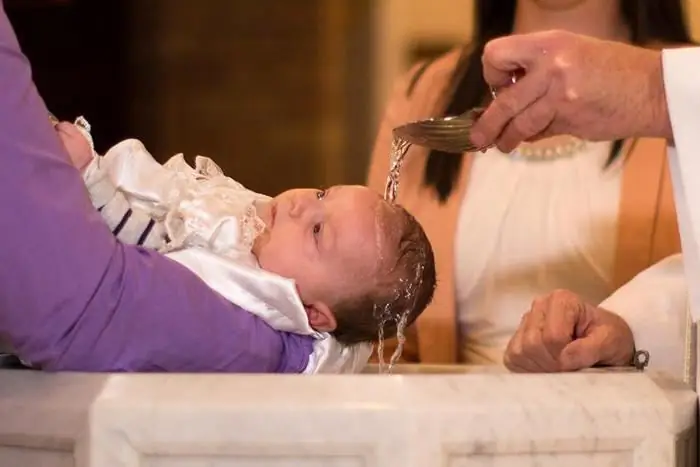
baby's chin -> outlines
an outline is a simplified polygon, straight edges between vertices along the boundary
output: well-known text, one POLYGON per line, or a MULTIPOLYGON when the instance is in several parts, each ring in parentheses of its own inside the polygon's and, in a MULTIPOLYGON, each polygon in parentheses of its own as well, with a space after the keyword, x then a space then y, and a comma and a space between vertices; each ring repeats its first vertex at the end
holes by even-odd
POLYGON ((267 231, 265 230, 257 236, 252 245, 251 252, 258 262, 265 242, 265 238, 267 231))

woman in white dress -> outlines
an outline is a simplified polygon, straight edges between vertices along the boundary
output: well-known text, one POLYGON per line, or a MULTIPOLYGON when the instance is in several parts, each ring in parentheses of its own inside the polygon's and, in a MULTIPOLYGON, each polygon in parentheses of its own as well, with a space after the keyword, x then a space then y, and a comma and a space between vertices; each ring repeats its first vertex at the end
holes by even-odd
MULTIPOLYGON (((644 268, 680 250, 675 214, 663 140, 646 139, 592 143, 571 137, 560 137, 522 145, 508 155, 492 149, 483 154, 454 155, 412 147, 402 171, 398 200, 423 224, 435 251, 439 285, 432 305, 409 331, 403 356, 405 362, 501 364, 505 347, 534 298, 557 289, 569 289, 590 303, 598 303, 644 268)), ((475 34, 472 42, 433 61, 415 65, 396 85, 377 138, 369 172, 369 186, 384 191, 393 128, 408 121, 439 115, 453 115, 483 104, 490 96, 482 77, 481 56, 486 41, 502 35, 552 29, 564 29, 601 38, 632 42, 650 47, 684 45, 690 42, 680 0, 475 0, 475 34)))

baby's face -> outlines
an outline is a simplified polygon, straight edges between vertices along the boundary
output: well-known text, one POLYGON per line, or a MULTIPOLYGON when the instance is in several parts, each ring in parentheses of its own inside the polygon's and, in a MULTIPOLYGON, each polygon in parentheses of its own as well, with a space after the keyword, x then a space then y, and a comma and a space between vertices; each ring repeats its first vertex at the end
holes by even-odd
POLYGON ((74 124, 67 122, 61 122, 55 125, 55 129, 62 143, 69 155, 74 166, 80 170, 83 170, 89 164, 93 157, 93 151, 88 141, 82 133, 74 124))
POLYGON ((305 306, 312 326, 319 331, 331 331, 336 328, 332 309, 334 305, 371 287, 379 269, 383 241, 378 221, 388 208, 382 198, 372 190, 361 186, 337 186, 327 190, 297 189, 282 193, 258 213, 267 226, 266 231, 256 240, 253 250, 262 268, 288 278, 295 279, 301 299, 305 306))

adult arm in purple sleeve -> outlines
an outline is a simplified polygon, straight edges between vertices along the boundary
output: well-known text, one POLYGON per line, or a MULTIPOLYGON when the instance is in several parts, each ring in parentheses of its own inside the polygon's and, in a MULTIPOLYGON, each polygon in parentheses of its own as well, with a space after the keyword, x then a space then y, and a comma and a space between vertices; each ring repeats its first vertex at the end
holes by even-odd
POLYGON ((80 174, 72 166, 47 118, 47 110, 32 82, 30 65, 21 51, 4 10, 0 2, 0 161, 0 302, 0 340, 8 340, 19 356, 35 367, 51 370, 116 371, 165 371, 300 372, 306 367, 312 344, 310 338, 275 331, 260 319, 228 302, 209 288, 188 270, 158 254, 117 242, 90 202, 80 174))

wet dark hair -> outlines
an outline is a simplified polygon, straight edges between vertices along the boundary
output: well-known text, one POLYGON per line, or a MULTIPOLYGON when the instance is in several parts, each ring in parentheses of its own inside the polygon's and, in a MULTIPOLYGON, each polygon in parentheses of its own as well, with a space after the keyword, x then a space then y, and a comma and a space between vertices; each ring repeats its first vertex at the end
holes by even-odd
POLYGON ((373 342, 377 340, 380 326, 383 326, 384 338, 392 338, 396 336, 399 318, 403 313, 407 313, 406 327, 410 326, 427 307, 432 300, 436 286, 436 271, 433 250, 426 234, 419 222, 406 209, 393 204, 387 224, 391 230, 386 232, 385 238, 391 243, 386 252, 389 264, 380 266, 381 277, 373 289, 359 297, 347 300, 333 308, 338 328, 332 334, 342 344, 349 345, 365 342, 373 342))
MULTIPOLYGON (((453 93, 443 111, 443 115, 455 115, 482 104, 489 92, 482 76, 483 70, 481 58, 486 43, 492 39, 511 34, 515 16, 517 0, 475 0, 474 7, 475 28, 472 42, 465 47, 451 78, 451 83, 445 90, 453 93)), ((622 15, 629 28, 632 43, 639 45, 649 45, 655 42, 670 44, 691 44, 692 40, 685 24, 681 0, 620 0, 622 15)), ((433 150, 428 155, 425 168, 423 184, 435 190, 440 202, 444 203, 449 197, 460 174, 464 156, 451 154, 433 150)), ((622 148, 623 141, 614 141, 606 167, 616 159, 622 148)), ((425 70, 427 65, 418 70, 418 74, 425 70)))

